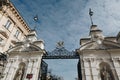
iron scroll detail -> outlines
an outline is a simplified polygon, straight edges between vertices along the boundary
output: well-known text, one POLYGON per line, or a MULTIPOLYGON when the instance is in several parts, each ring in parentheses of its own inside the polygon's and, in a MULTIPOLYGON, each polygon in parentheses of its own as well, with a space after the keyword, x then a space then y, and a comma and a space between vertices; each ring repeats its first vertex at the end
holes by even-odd
POLYGON ((64 48, 66 47, 63 46, 61 47, 56 47, 53 51, 49 52, 48 50, 47 55, 46 53, 43 57, 43 59, 78 59, 79 57, 79 55, 75 52, 77 51, 71 51, 71 52, 64 48))

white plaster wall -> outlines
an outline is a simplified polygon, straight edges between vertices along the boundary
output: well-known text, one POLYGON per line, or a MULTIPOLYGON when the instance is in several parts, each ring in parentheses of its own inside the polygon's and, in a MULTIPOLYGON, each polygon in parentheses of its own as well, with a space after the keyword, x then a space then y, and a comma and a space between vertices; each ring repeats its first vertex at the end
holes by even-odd
MULTIPOLYGON (((96 51, 95 53, 95 51, 92 53, 89 52, 83 53, 84 67, 85 71, 86 80, 92 80, 91 78, 91 74, 92 74, 93 78, 93 80, 97 80, 101 80, 99 74, 99 64, 102 62, 106 62, 112 67, 110 68, 114 70, 117 71, 113 73, 117 73, 119 80, 120 80, 120 61, 115 61, 114 58, 116 58, 120 59, 120 55, 119 51, 113 51, 115 52, 107 51, 96 51), (86 61, 84 59, 90 59, 92 73, 91 72, 90 74, 90 70, 89 63, 86 61), (93 58, 96 59, 103 59, 101 60, 92 60, 93 58)), ((117 79, 116 77, 115 79, 117 79)))
POLYGON ((11 42, 12 40, 17 41, 23 41, 23 40, 25 36, 26 35, 30 32, 25 28, 25 24, 24 26, 22 22, 21 24, 21 22, 18 18, 15 13, 12 12, 15 12, 11 10, 11 7, 4 6, 3 8, 6 12, 7 13, 3 13, 1 10, 0 15, 0 30, 4 31, 5 32, 6 32, 9 37, 7 38, 6 38, 2 35, 0 33, 0 37, 4 39, 4 46, 0 46, 0 52, 4 52, 8 50, 10 45, 14 46, 15 45, 11 42), (4 27, 8 19, 9 20, 12 22, 12 23, 8 29, 7 29, 4 27), (19 30, 18 27, 23 31, 23 34, 20 30, 20 33, 17 39, 15 36, 14 36, 17 30, 19 30), (12 20, 8 17, 9 15, 12 19, 12 20))
POLYGON ((24 75, 24 80, 29 80, 26 78, 27 74, 31 74, 29 73, 33 74, 33 78, 30 80, 37 80, 40 69, 41 62, 42 56, 41 54, 37 54, 36 56, 36 54, 34 55, 28 56, 30 57, 26 56, 27 57, 23 56, 25 57, 21 57, 25 54, 17 56, 11 55, 10 58, 9 57, 8 62, 5 69, 4 74, 5 74, 3 79, 1 80, 13 80, 15 76, 15 75, 20 63, 22 62, 26 64, 26 70, 24 71, 26 71, 24 75), (33 63, 34 60, 34 65, 33 63))
POLYGON ((92 61, 91 64, 92 72, 93 78, 94 80, 98 80, 98 79, 99 69, 98 71, 96 64, 97 66, 97 62, 96 61, 92 61))

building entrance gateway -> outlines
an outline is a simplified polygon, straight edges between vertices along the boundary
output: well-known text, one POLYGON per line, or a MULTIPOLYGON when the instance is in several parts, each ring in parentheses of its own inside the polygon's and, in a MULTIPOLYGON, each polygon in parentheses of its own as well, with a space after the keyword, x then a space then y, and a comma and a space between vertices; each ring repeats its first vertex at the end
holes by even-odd
MULTIPOLYGON (((13 42, 15 43, 15 47, 10 48, 9 50, 4 53, 8 55, 9 56, 3 55, 5 54, 0 54, 0 67, 4 67, 4 69, 2 73, 0 71, 0 80, 42 80, 46 80, 47 70, 48 65, 46 63, 43 59, 79 59, 77 67, 78 69, 78 80, 120 80, 120 31, 117 36, 113 37, 107 36, 107 37, 102 34, 102 30, 101 30, 97 27, 98 26, 93 24, 92 17, 93 13, 90 8, 89 15, 90 13, 91 25, 91 26, 89 34, 89 37, 80 39, 80 48, 75 51, 68 51, 64 46, 64 42, 61 42, 63 41, 57 43, 57 47, 51 52, 46 52, 44 46, 44 42, 43 40, 39 40, 38 41, 36 32, 34 30, 30 30, 30 32, 28 27, 27 30, 28 30, 25 36, 25 40, 18 42, 13 42), (4 64, 4 62, 5 61, 8 63, 4 64)), ((14 10, 14 6, 12 9, 14 10)), ((12 7, 12 6, 13 5, 9 6, 12 7)))
POLYGON ((44 54, 42 58, 45 59, 79 59, 79 55, 75 52, 77 51, 68 51, 66 48, 65 50, 64 43, 63 41, 59 42, 58 42, 56 47, 53 51, 49 52, 49 51, 45 54, 44 54))
POLYGON ((20 79, 29 80, 27 79, 34 80, 44 80, 46 79, 47 71, 47 67, 50 65, 47 65, 45 61, 42 60, 45 59, 77 59, 79 60, 77 65, 78 71, 78 76, 79 80, 120 80, 120 37, 120 33, 116 36, 118 37, 104 37, 101 30, 97 28, 97 25, 92 25, 90 31, 90 37, 88 38, 82 38, 80 41, 80 43, 81 47, 75 51, 68 51, 64 46, 64 42, 58 42, 56 47, 53 51, 49 52, 46 52, 44 48, 44 42, 41 40, 37 40, 36 36, 35 31, 33 31, 28 35, 27 35, 25 40, 21 42, 17 42, 15 47, 12 48, 6 52, 9 55, 7 59, 7 64, 3 73, 3 76, 1 80, 15 80, 20 79))
MULTIPOLYGON (((4 74, 4 78, 3 76, 2 80, 29 80, 27 79, 32 80, 48 80, 46 79, 47 75, 47 69, 49 65, 44 61, 42 60, 45 59, 79 59, 79 56, 80 55, 77 55, 76 51, 68 51, 64 46, 64 42, 58 42, 56 47, 53 51, 49 52, 46 52, 44 49, 44 42, 41 40, 37 40, 36 37, 35 31, 30 31, 32 32, 28 35, 27 35, 25 40, 21 42, 17 42, 15 47, 12 48, 6 52, 9 56, 7 59, 7 64, 3 73, 4 74)), ((78 70, 80 70, 80 60, 79 60, 78 65, 78 70)), ((77 74, 81 74, 80 72, 82 71, 78 71, 79 73, 77 74)))
MULTIPOLYGON (((41 65, 42 65, 41 67, 41 72, 46 72, 47 71, 47 66, 49 66, 49 65, 45 65, 48 64, 45 62, 46 59, 78 59, 78 64, 77 64, 78 66, 76 66, 78 70, 78 77, 79 77, 79 79, 81 78, 81 71, 79 71, 80 70, 80 66, 79 66, 80 64, 79 56, 76 51, 69 51, 67 49, 65 49, 65 47, 64 47, 64 42, 63 41, 61 41, 57 43, 56 48, 54 50, 50 52, 48 51, 48 52, 46 52, 47 53, 42 56, 42 59, 44 59, 42 60, 42 64, 41 65), (44 68, 43 68, 43 65, 44 65, 44 68), (46 66, 46 68, 45 67, 46 66), (44 60, 44 61, 43 60, 44 60), (46 63, 46 64, 45 63, 46 63), (46 70, 45 69, 46 69, 46 70)), ((41 77, 41 80, 47 80, 47 79, 45 79, 47 75, 47 73, 45 73, 43 74, 41 73, 41 75, 42 77, 41 77), (45 75, 46 75, 46 76, 45 75)))

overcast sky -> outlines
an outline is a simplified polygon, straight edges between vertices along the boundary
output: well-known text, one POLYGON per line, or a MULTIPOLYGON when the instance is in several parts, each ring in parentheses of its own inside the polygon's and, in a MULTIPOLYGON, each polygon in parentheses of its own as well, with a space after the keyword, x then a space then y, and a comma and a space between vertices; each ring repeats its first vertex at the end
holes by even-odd
MULTIPOLYGON (((80 38, 88 36, 90 27, 90 19, 88 14, 89 12, 89 8, 91 8, 94 13, 93 18, 93 20, 94 24, 98 25, 99 28, 102 29, 105 36, 116 36, 120 29, 120 0, 11 0, 16 7, 19 11, 30 27, 33 29, 34 25, 35 27, 35 21, 34 23, 33 17, 37 14, 39 18, 39 20, 37 24, 37 28, 36 28, 38 36, 39 39, 43 39, 45 42, 45 47, 47 51, 50 51, 54 49, 57 41, 64 41, 65 45, 66 48, 71 51, 76 49, 80 47, 79 42, 80 38)), ((67 77, 63 78, 66 80, 74 80, 74 78, 75 76, 71 78, 67 76, 67 77)), ((69 65, 75 68, 76 65, 76 60, 71 60, 74 61, 70 63, 75 63, 74 65, 69 65)), ((54 63, 56 63, 51 61, 51 68, 54 67, 54 63)), ((58 63, 62 64, 62 63, 66 61, 61 61, 61 63, 58 60, 57 64, 58 63)), ((71 70, 71 75, 76 73, 71 70)))

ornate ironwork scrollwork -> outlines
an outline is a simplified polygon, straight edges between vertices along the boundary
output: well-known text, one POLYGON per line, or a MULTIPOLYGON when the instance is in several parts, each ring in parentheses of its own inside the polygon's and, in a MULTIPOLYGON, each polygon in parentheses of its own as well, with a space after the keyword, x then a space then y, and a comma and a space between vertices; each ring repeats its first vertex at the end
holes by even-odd
POLYGON ((65 42, 59 42, 58 41, 57 46, 54 50, 50 52, 48 50, 47 55, 45 55, 44 54, 43 59, 76 59, 80 57, 75 53, 77 52, 73 51, 68 51, 66 48, 65 50, 64 43, 65 42))

